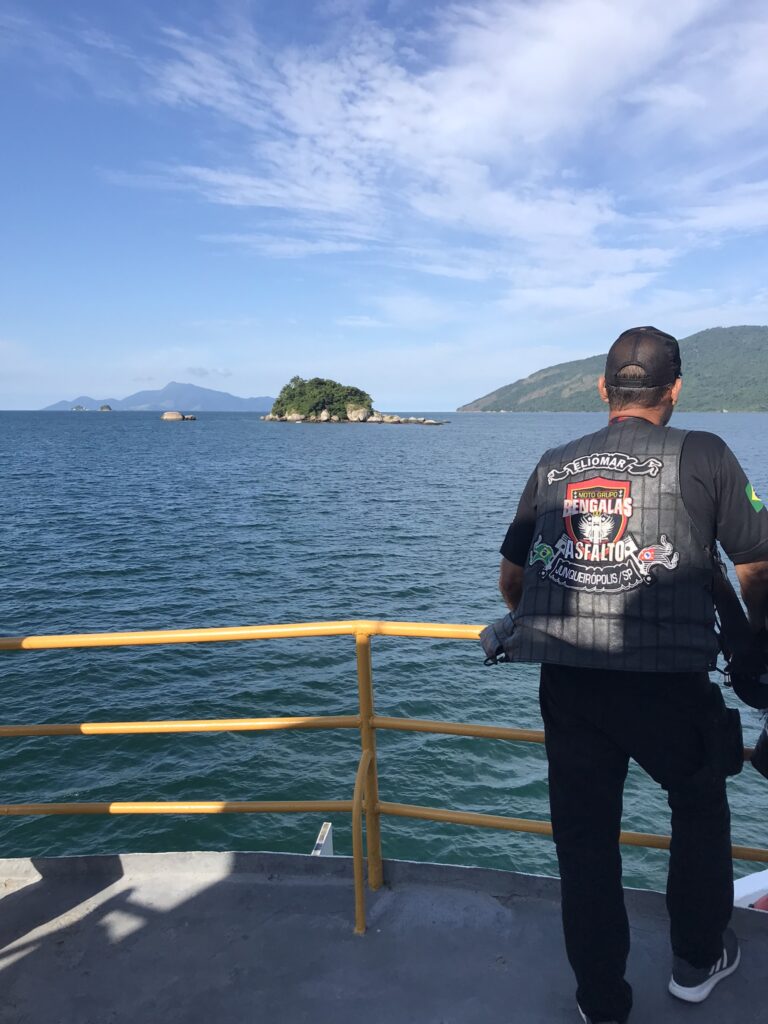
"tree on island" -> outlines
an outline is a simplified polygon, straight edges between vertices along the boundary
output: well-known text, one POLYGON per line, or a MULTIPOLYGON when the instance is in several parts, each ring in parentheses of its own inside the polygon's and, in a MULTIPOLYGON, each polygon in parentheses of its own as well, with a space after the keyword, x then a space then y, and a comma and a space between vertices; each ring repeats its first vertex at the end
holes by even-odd
POLYGON ((333 380, 317 378, 307 380, 295 375, 281 390, 271 410, 271 415, 279 417, 297 414, 307 417, 318 417, 325 409, 330 416, 335 416, 342 420, 348 419, 348 408, 365 409, 370 415, 372 411, 372 398, 368 393, 356 387, 345 386, 333 380))

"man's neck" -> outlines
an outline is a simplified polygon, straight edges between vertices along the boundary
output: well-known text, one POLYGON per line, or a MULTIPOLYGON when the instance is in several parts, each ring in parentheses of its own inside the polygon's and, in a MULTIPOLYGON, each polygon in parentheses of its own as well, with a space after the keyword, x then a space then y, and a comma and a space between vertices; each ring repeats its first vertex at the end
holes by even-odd
POLYGON ((622 420, 632 418, 639 418, 647 421, 655 425, 664 425, 667 421, 665 414, 666 410, 659 408, 644 408, 640 407, 636 408, 631 407, 618 410, 611 410, 609 414, 609 423, 619 422, 622 420))

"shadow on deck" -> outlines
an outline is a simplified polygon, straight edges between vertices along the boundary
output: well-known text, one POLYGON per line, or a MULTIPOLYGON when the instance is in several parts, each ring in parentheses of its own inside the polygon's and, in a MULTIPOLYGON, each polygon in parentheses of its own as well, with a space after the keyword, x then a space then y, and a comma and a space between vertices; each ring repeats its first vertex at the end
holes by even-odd
MULTIPOLYGON (((544 1024, 577 1023, 573 981, 562 949, 557 880, 489 870, 385 861, 385 888, 368 896, 368 934, 353 936, 353 897, 350 859, 277 854, 188 853, 0 861, 0 1023, 7 1024, 243 1024, 247 1022, 335 1024, 544 1024)), ((664 899, 659 893, 628 891, 633 946, 628 974, 636 992, 632 1024, 764 1023, 768 1013, 768 915, 736 910, 733 922, 742 943, 742 967, 698 1008, 679 1003, 666 993, 669 963, 664 899)))

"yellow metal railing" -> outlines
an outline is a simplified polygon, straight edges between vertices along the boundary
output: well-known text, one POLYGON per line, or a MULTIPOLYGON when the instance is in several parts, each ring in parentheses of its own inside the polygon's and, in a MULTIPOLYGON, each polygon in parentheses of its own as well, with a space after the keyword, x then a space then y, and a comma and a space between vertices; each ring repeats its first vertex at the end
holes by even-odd
MULTIPOLYGON (((384 636, 477 640, 483 626, 477 625, 361 620, 344 621, 197 629, 75 634, 0 638, 0 652, 115 646, 226 642, 347 635, 355 637, 359 711, 357 715, 26 725, 0 725, 0 738, 36 736, 110 735, 162 733, 358 728, 362 747, 351 800, 304 801, 220 801, 0 804, 0 815, 87 814, 186 814, 316 812, 347 812, 352 814, 353 862, 355 898, 355 933, 365 932, 364 858, 367 850, 368 886, 374 891, 382 885, 381 815, 487 827, 552 836, 549 822, 498 815, 380 801, 376 749, 376 729, 412 731, 537 743, 543 743, 544 731, 465 723, 435 721, 375 715, 370 638, 384 636), (363 814, 365 818, 365 844, 363 838, 363 814)), ((621 843, 668 850, 670 838, 654 834, 621 832, 621 843)), ((732 846, 734 858, 768 863, 768 849, 732 846)), ((745 747, 745 760, 753 753, 745 747)))

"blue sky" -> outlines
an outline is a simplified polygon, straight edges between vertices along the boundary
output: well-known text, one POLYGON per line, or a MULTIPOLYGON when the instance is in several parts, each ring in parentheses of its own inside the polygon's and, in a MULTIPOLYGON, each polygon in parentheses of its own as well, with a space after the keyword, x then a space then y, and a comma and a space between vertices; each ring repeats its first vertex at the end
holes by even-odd
POLYGON ((0 0, 0 190, 3 269, 0 278, 0 408, 33 408, 84 393, 102 399, 181 379, 243 395, 274 394, 292 374, 330 376, 368 389, 381 409, 448 409, 554 362, 600 352, 628 325, 651 323, 680 336, 711 326, 768 321, 768 8, 758 0, 467 0, 453 3, 394 0, 197 0, 105 4, 99 0, 0 0))

